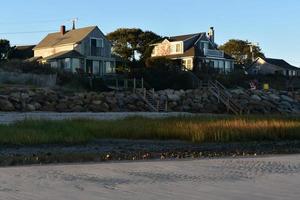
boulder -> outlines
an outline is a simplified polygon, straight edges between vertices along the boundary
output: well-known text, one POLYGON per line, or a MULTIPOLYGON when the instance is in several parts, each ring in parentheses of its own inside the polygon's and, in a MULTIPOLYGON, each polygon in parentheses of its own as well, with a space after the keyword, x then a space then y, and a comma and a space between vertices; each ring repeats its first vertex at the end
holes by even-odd
POLYGON ((25 110, 31 112, 36 111, 36 109, 35 105, 31 104, 27 104, 25 110))
POLYGON ((5 99, 0 99, 0 110, 3 111, 15 111, 15 107, 14 106, 11 102, 5 99))
POLYGON ((269 97, 273 100, 278 101, 280 100, 280 97, 277 95, 272 93, 270 95, 269 93, 269 97))
POLYGON ((250 97, 250 98, 257 101, 261 101, 263 99, 257 95, 256 96, 255 94, 250 97))
POLYGON ((179 101, 180 100, 180 96, 175 94, 167 94, 168 100, 173 101, 179 101))
POLYGON ((283 101, 294 102, 295 100, 290 97, 285 95, 282 95, 280 96, 283 101))

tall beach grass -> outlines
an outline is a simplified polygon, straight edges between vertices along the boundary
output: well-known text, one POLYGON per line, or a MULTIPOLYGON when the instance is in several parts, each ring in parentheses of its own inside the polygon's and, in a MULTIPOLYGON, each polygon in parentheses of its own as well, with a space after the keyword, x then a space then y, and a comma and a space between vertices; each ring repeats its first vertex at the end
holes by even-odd
POLYGON ((140 139, 163 140, 183 140, 198 143, 217 142, 215 143, 226 142, 268 141, 293 140, 300 140, 300 117, 265 117, 251 116, 249 117, 180 117, 160 119, 136 118, 129 118, 122 120, 101 121, 91 120, 76 120, 54 121, 25 121, 10 125, 0 125, 0 145, 24 145, 47 144, 80 144, 89 142, 98 139, 140 139))

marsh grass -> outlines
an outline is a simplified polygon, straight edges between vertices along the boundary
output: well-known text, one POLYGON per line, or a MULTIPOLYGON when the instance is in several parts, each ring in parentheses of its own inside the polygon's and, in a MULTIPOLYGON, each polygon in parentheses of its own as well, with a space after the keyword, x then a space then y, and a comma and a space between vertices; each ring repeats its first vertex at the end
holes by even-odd
POLYGON ((87 120, 44 121, 25 121, 10 125, 0 125, 0 145, 24 145, 47 144, 83 144, 98 139, 140 139, 163 140, 184 140, 199 143, 216 142, 214 143, 237 142, 260 141, 299 140, 300 140, 300 117, 269 117, 249 116, 247 117, 182 117, 159 119, 137 118, 137 117, 120 120, 105 121, 87 120))

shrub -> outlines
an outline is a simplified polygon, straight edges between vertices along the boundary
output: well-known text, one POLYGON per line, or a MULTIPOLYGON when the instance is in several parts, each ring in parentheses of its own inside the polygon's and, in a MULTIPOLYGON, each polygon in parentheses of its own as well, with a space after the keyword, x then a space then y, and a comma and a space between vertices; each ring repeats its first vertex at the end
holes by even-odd
POLYGON ((0 64, 0 69, 5 70, 3 71, 14 72, 26 73, 41 74, 53 74, 57 73, 56 69, 52 68, 51 67, 50 65, 46 64, 42 64, 38 62, 27 62, 20 60, 9 60, 11 61, 4 62, 0 64))

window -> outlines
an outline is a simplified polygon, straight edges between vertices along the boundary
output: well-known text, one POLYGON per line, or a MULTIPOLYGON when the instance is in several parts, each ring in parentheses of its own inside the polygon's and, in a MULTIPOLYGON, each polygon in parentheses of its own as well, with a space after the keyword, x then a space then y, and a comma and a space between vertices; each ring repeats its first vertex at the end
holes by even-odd
POLYGON ((69 58, 65 58, 64 63, 65 61, 64 69, 66 70, 70 70, 71 68, 71 59, 69 58))
POLYGON ((90 41, 91 48, 90 46, 91 50, 91 56, 101 56, 101 52, 103 47, 104 47, 104 43, 102 38, 91 38, 91 43, 90 41))
POLYGON ((225 64, 225 73, 228 73, 232 71, 232 66, 231 68, 232 64, 230 61, 226 61, 225 64))
POLYGON ((101 39, 96 39, 96 47, 101 48, 105 47, 104 46, 102 37, 101 39))
POLYGON ((100 72, 99 67, 99 61, 93 61, 93 74, 95 75, 99 75, 100 72))
POLYGON ((205 49, 209 49, 209 43, 207 42, 200 42, 200 48, 201 50, 205 49))
POLYGON ((181 45, 180 44, 176 44, 176 53, 180 53, 181 51, 181 45))
POLYGON ((192 70, 193 66, 193 59, 184 59, 183 62, 183 66, 188 70, 192 70))
POLYGON ((175 45, 171 45, 170 48, 170 53, 172 54, 176 53, 176 46, 175 45))

